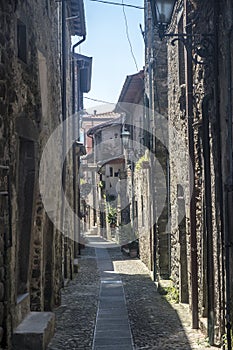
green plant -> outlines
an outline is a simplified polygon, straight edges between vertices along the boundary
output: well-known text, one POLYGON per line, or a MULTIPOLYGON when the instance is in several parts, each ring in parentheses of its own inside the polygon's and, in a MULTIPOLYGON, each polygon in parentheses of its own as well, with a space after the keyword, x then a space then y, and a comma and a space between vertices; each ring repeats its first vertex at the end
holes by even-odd
POLYGON ((86 180, 82 178, 80 178, 80 185, 82 185, 86 184, 86 180))
POLYGON ((101 189, 104 189, 105 187, 105 181, 100 181, 98 185, 101 189))
POLYGON ((144 162, 148 162, 149 161, 149 157, 147 153, 144 153, 146 154, 141 157, 140 158, 137 162, 135 166, 136 171, 139 171, 141 169, 144 162))
POLYGON ((108 224, 109 222, 110 226, 116 226, 117 222, 117 212, 116 208, 110 206, 109 209, 107 216, 108 224))
POLYGON ((166 287, 163 287, 163 293, 160 294, 163 294, 167 301, 171 302, 172 303, 179 303, 179 290, 174 286, 170 286, 166 287))
MULTIPOLYGON (((224 346, 226 348, 228 344, 227 343, 227 334, 226 333, 222 335, 222 346, 224 346)), ((231 343, 233 343, 233 333, 231 329, 231 343)))

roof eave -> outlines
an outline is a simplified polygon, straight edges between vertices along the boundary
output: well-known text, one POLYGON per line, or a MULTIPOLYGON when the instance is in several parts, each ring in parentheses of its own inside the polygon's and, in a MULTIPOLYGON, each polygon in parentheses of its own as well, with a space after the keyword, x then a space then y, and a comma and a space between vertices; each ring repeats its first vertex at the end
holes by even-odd
POLYGON ((70 0, 69 4, 70 16, 71 17, 75 17, 69 21, 73 21, 71 23, 71 35, 84 36, 86 36, 86 31, 85 16, 84 5, 83 0, 70 0))

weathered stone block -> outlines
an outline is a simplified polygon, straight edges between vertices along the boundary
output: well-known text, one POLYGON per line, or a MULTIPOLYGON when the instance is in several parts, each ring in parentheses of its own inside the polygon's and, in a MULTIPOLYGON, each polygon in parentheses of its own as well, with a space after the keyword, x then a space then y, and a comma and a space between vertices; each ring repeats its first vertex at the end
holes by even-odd
POLYGON ((41 274, 40 270, 38 269, 34 270, 33 270, 32 274, 32 278, 39 278, 41 274))
POLYGON ((55 317, 54 313, 48 312, 30 312, 27 316, 22 322, 16 329, 13 334, 13 350, 30 350, 32 349, 37 350, 45 350, 48 344, 54 333, 55 323, 55 317))
POLYGON ((3 302, 0 302, 0 325, 4 324, 3 323, 4 315, 4 306, 3 302))
POLYGON ((4 267, 1 267, 0 270, 0 281, 3 281, 5 275, 5 271, 4 267))
POLYGON ((3 337, 4 331, 2 327, 0 327, 0 342, 1 342, 3 337))
POLYGON ((7 105, 1 101, 0 102, 0 111, 1 115, 5 115, 7 110, 7 105))
POLYGON ((4 299, 4 292, 5 294, 4 284, 2 283, 0 283, 0 301, 3 301, 4 299))
POLYGON ((0 97, 4 99, 5 98, 6 88, 5 83, 4 82, 0 82, 0 97))

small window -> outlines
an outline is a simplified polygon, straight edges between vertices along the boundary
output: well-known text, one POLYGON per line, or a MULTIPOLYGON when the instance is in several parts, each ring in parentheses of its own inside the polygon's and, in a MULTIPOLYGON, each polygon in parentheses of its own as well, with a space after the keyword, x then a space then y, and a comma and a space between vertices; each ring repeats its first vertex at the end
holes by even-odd
POLYGON ((47 14, 50 18, 51 10, 50 0, 45 0, 46 10, 47 12, 47 14))
POLYGON ((113 168, 111 167, 109 168, 110 176, 111 177, 113 177, 113 168))
POLYGON ((18 19, 17 26, 17 42, 18 54, 18 58, 24 62, 27 63, 27 40, 26 25, 20 21, 18 19))
MULTIPOLYGON (((184 48, 184 44, 179 39, 178 41, 178 45, 179 63, 179 85, 181 85, 185 84, 185 61, 184 48)), ((182 16, 178 24, 178 32, 179 34, 184 32, 183 20, 183 16, 182 16)))
POLYGON ((141 220, 142 226, 143 228, 144 226, 144 206, 143 195, 141 195, 141 216, 142 222, 141 220))

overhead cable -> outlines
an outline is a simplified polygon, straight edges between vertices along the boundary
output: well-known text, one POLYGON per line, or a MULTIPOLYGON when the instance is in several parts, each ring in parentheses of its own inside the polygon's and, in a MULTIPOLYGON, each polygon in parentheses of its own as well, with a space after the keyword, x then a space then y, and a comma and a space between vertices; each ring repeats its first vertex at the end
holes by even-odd
POLYGON ((102 3, 107 4, 120 6, 124 6, 133 8, 137 9, 144 10, 144 7, 133 5, 122 3, 117 3, 108 1, 100 0, 90 0, 90 1, 102 3))

